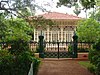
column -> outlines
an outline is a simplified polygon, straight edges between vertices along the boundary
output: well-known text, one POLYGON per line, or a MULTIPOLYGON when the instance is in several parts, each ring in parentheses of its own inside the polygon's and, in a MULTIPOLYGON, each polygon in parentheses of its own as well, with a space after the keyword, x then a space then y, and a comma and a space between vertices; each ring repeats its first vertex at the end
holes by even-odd
POLYGON ((34 41, 36 41, 35 39, 36 35, 35 37, 36 33, 36 30, 34 28, 34 41))
POLYGON ((48 25, 47 32, 47 37, 46 35, 47 39, 46 41, 50 42, 48 41, 50 41, 49 38, 49 27, 48 25))
POLYGON ((58 38, 57 38, 59 41, 59 30, 58 33, 58 38))
POLYGON ((67 36, 66 38, 67 32, 65 30, 65 41, 67 40, 67 36))
POLYGON ((38 39, 39 33, 39 31, 37 31, 37 36, 35 37, 37 37, 36 41, 38 42, 39 37, 38 39))
POLYGON ((52 30, 51 32, 51 43, 52 41, 52 30))
POLYGON ((61 27, 61 43, 63 40, 63 27, 61 27))

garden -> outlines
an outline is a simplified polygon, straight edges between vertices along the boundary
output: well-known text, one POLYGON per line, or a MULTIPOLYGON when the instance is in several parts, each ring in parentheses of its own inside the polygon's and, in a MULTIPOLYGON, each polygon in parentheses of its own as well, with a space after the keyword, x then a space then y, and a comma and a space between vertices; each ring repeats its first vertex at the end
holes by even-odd
MULTIPOLYGON (((34 13, 30 14, 30 13, 26 7, 27 7, 30 5, 31 0, 28 0, 24 1, 24 3, 19 0, 14 0, 16 1, 12 3, 12 7, 14 7, 18 10, 12 9, 10 7, 11 10, 3 8, 2 9, 1 1, 0 2, 0 7, 3 11, 0 10, 0 75, 28 75, 31 68, 31 64, 33 64, 32 67, 33 75, 35 75, 37 74, 40 62, 40 59, 35 57, 33 52, 31 50, 29 46, 30 40, 32 39, 34 26, 32 26, 30 22, 28 18, 30 18, 27 16, 33 16, 34 13), (18 12, 20 11, 21 13, 18 12), (17 16, 14 16, 15 15, 17 16)), ((77 36, 78 34, 79 40, 77 41, 84 42, 94 42, 91 49, 89 51, 89 56, 88 54, 89 62, 78 62, 82 65, 86 67, 87 67, 87 69, 95 75, 100 75, 100 16, 100 9, 95 11, 97 12, 95 13, 91 13, 89 19, 84 19, 78 23, 77 29, 76 30, 77 36)), ((38 18, 35 20, 31 20, 35 23, 32 23, 32 24, 37 25, 41 24, 44 28, 46 24, 45 21, 50 22, 51 25, 53 23, 49 20, 50 21, 45 20, 40 17, 39 19, 42 19, 42 21, 39 21, 38 18)), ((90 0, 91 2, 89 2, 90 4, 91 5, 92 2, 93 5, 88 7, 86 6, 89 5, 89 4, 82 0, 83 2, 83 6, 86 10, 95 7, 93 6, 97 4, 94 4, 94 1, 90 0)), ((65 1, 66 0, 59 0, 60 4, 58 3, 59 6, 64 5, 66 6, 65 3, 67 4, 69 2, 71 4, 69 1, 66 3, 67 0, 65 1)), ((76 1, 78 0, 74 0, 76 1)), ((30 6, 29 8, 31 8, 30 6)), ((78 14, 77 12, 76 14, 78 14)), ((8 6, 9 8, 9 5, 8 6)))

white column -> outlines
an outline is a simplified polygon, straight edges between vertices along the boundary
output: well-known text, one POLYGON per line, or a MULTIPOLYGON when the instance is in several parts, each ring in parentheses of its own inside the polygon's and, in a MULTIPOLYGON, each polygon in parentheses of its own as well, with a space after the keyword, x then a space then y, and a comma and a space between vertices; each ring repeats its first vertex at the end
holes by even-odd
POLYGON ((47 29, 47 37, 46 35, 47 40, 45 40, 49 42, 50 41, 49 38, 49 26, 47 29))
POLYGON ((69 42, 69 31, 67 31, 67 42, 69 42))
POLYGON ((61 27, 61 43, 63 40, 63 27, 61 27))
POLYGON ((67 36, 66 38, 67 32, 65 30, 65 41, 67 40, 67 36))
POLYGON ((64 33, 64 37, 63 35, 64 39, 63 41, 65 42, 66 40, 66 35, 65 31, 63 31, 64 33))
POLYGON ((37 31, 37 37, 36 41, 38 42, 39 38, 38 39, 39 34, 39 31, 37 31))
POLYGON ((34 41, 36 41, 35 39, 36 35, 35 37, 36 33, 36 30, 34 28, 34 41))
POLYGON ((51 32, 51 43, 52 41, 52 30, 51 32))
POLYGON ((58 33, 58 38, 57 38, 59 41, 59 30, 58 33))

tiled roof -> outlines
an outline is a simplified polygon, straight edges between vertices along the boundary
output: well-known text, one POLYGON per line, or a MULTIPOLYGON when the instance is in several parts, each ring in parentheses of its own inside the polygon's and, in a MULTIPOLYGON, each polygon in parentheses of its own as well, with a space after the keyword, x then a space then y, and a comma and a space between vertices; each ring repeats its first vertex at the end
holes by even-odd
POLYGON ((47 19, 82 19, 80 17, 67 14, 56 12, 48 12, 50 13, 46 13, 39 16, 42 16, 47 19))

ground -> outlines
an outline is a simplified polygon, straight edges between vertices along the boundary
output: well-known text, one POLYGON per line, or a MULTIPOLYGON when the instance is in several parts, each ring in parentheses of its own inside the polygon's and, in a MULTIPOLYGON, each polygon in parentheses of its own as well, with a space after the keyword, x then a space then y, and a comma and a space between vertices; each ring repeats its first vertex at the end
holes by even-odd
POLYGON ((42 60, 42 62, 39 69, 38 75, 94 75, 90 73, 87 69, 82 66, 78 64, 78 61, 72 60, 42 60))

